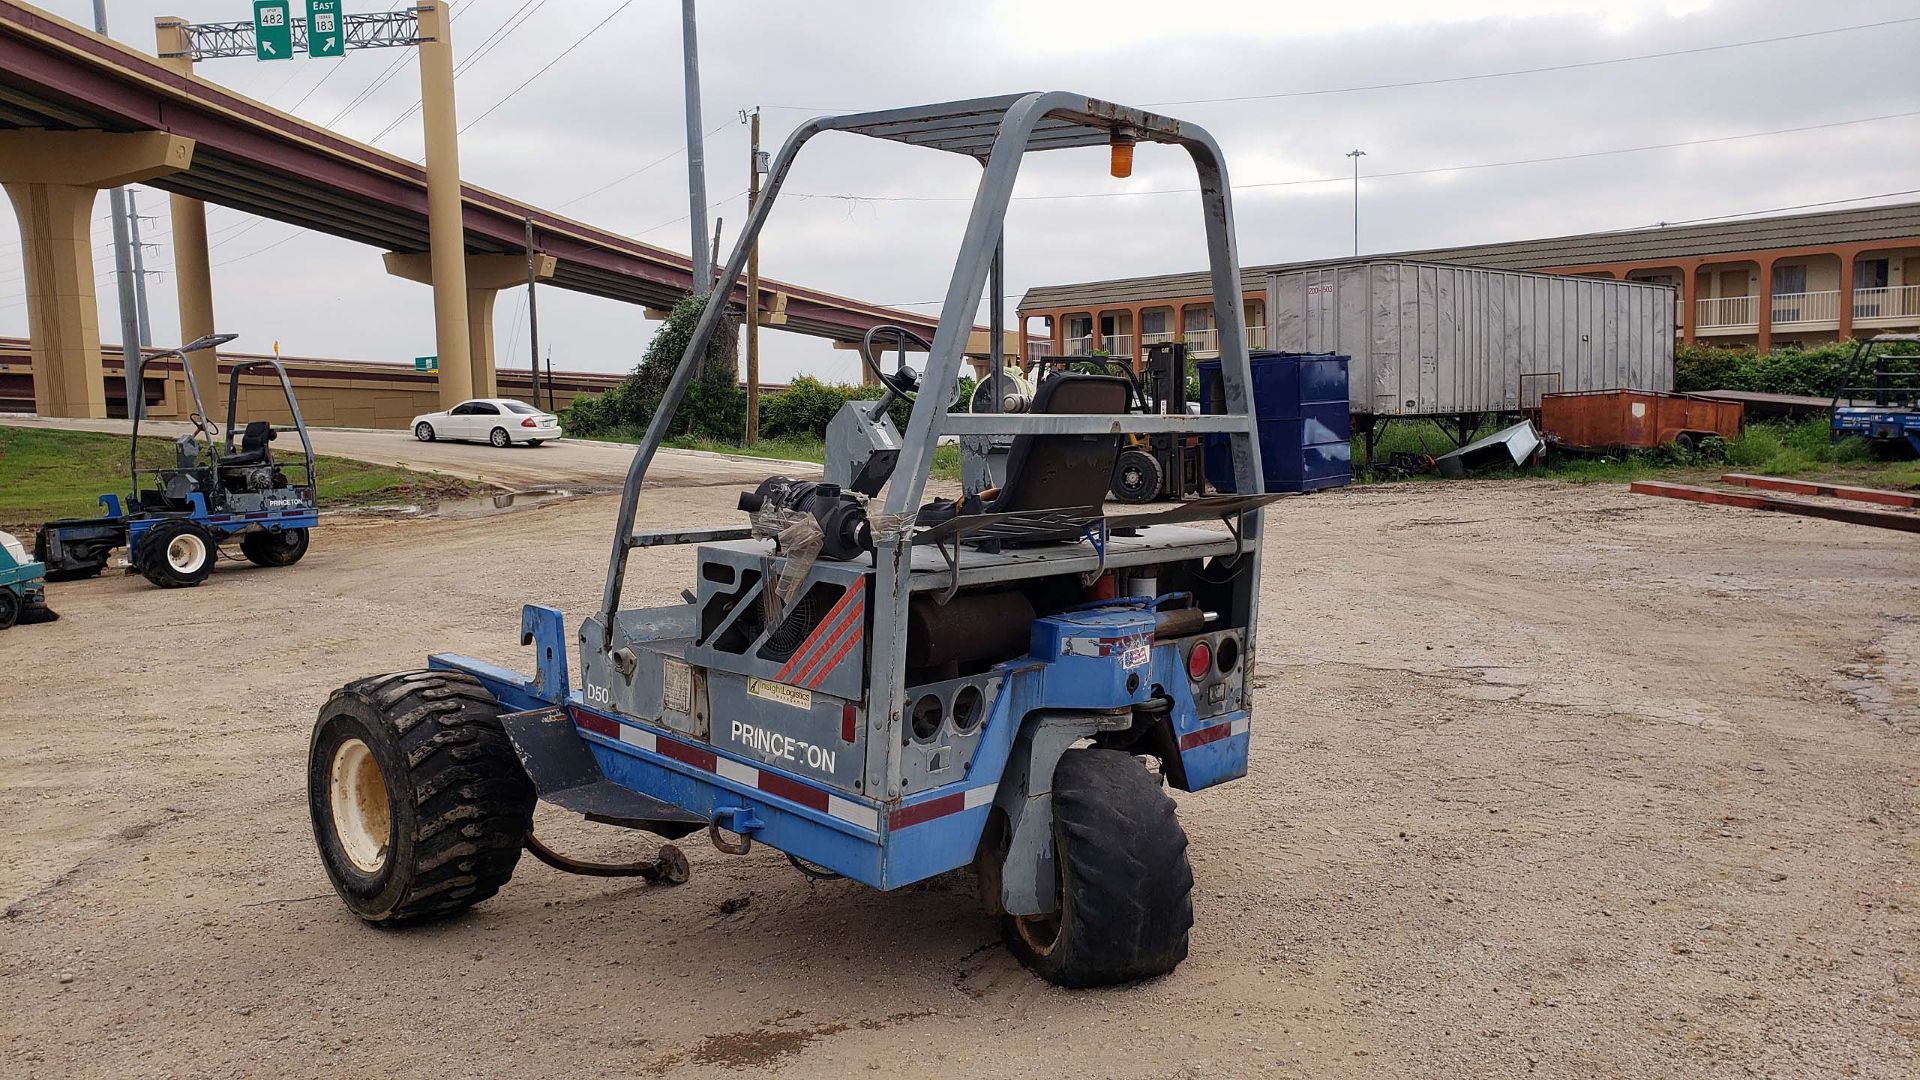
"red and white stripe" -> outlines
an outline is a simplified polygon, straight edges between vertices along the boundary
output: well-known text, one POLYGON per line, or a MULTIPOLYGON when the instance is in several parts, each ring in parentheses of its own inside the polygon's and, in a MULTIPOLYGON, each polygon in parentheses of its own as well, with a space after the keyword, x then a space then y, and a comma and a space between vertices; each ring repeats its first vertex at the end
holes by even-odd
POLYGON ((996 788, 992 785, 986 785, 895 808, 888 813, 889 830, 896 831, 918 824, 989 805, 994 799, 996 788))
POLYGON ((810 690, 818 689, 827 676, 860 642, 864 629, 864 585, 856 584, 847 588, 842 597, 814 629, 793 656, 776 674, 776 680, 810 690))
POLYGON ((1230 737, 1247 733, 1250 729, 1250 717, 1243 715, 1234 719, 1198 729, 1181 736, 1178 749, 1185 751, 1230 737))
POLYGON ((879 830, 879 811, 875 808, 718 754, 708 749, 663 736, 646 729, 573 705, 569 710, 576 727, 717 776, 736 784, 806 807, 872 831, 879 830))

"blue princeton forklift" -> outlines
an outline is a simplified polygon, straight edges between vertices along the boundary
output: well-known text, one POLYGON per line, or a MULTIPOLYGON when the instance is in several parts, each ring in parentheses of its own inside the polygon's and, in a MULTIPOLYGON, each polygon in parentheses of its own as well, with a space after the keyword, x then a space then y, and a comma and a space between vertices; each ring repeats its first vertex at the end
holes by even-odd
POLYGON ((1920 349, 1895 350, 1889 346, 1920 344, 1920 334, 1883 334, 1857 342, 1835 393, 1831 410, 1831 436, 1836 440, 1852 437, 1866 438, 1877 455, 1920 454, 1920 354, 1920 349))
POLYGON ((309 436, 287 374, 277 359, 261 357, 235 361, 230 370, 225 433, 207 415, 187 354, 233 341, 235 334, 208 335, 171 350, 140 358, 134 385, 141 386, 148 366, 170 357, 181 357, 193 406, 190 431, 173 439, 173 464, 157 468, 142 468, 139 451, 140 410, 133 410, 129 460, 131 490, 124 504, 117 494, 101 495, 102 516, 57 520, 43 524, 35 539, 35 557, 51 582, 98 576, 115 548, 127 547, 130 567, 162 589, 198 586, 212 572, 223 544, 235 541, 245 559, 264 567, 290 567, 305 555, 317 517, 315 461, 309 436), (271 446, 280 433, 268 420, 253 420, 240 427, 237 416, 242 375, 265 368, 276 375, 302 449, 298 459, 276 457, 271 446))
POLYGON ((1240 778, 1248 770, 1263 508, 1279 495, 1220 496, 1110 517, 1104 505, 1118 456, 1141 435, 1227 433, 1240 492, 1261 493, 1228 180, 1219 148, 1204 129, 1167 117, 1065 92, 1043 92, 808 120, 787 139, 625 477, 601 602, 568 633, 560 610, 530 603, 520 613, 521 642, 534 648, 532 676, 459 655, 435 654, 422 669, 357 679, 334 692, 320 710, 310 741, 307 796, 324 871, 352 914, 378 927, 442 919, 489 898, 508 882, 524 850, 562 871, 684 882, 688 863, 671 844, 633 864, 585 863, 550 848, 532 833, 535 801, 671 840, 702 832, 723 853, 773 848, 809 877, 841 876, 884 891, 970 867, 1012 953, 1047 981, 1080 988, 1165 975, 1187 956, 1193 915, 1188 842, 1166 789, 1198 791, 1240 778), (880 400, 847 402, 831 424, 823 482, 770 477, 738 500, 746 520, 691 532, 635 529, 642 485, 800 148, 829 131, 956 153, 984 169, 922 378, 901 359, 880 400), (1136 142, 1176 147, 1195 163, 1222 349, 1224 415, 1152 414, 1129 408, 1130 381, 1107 373, 1063 372, 1039 383, 1017 411, 948 412, 978 300, 991 287, 993 370, 1002 370, 1003 218, 1025 153, 1079 147, 1110 147, 1115 175, 1127 175, 1136 142), (923 503, 932 457, 943 435, 1012 438, 994 485, 923 503), (622 593, 631 554, 660 545, 690 545, 691 587, 663 606, 625 607, 622 593), (904 433, 887 414, 896 399, 912 402, 904 433))

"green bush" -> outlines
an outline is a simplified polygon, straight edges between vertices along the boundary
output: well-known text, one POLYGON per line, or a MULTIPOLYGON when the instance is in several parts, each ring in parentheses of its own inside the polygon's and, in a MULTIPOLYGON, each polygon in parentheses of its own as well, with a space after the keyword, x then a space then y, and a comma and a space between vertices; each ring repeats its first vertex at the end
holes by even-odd
MULTIPOLYGON (((1805 347, 1786 345, 1764 354, 1751 346, 1732 348, 1698 344, 1678 345, 1675 354, 1675 389, 1681 393, 1718 389, 1824 397, 1832 395, 1843 377, 1855 346, 1853 341, 1805 347)), ((1912 345, 1881 346, 1890 355, 1912 354, 1912 345)))

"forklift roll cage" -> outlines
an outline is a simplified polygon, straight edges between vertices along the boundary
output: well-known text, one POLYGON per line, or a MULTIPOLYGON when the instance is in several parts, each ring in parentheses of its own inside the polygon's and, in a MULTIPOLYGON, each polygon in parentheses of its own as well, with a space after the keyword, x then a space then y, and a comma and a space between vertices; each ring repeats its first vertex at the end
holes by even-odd
MULTIPOLYGON (((1238 491, 1258 492, 1264 489, 1251 415, 1250 380, 1229 184, 1222 153, 1210 133, 1190 123, 1080 95, 1055 90, 811 119, 787 137, 626 474, 598 620, 600 638, 582 645, 609 652, 629 554, 636 547, 745 539, 744 527, 636 534, 634 525, 642 483, 740 280, 749 253, 759 238, 801 148, 821 133, 839 131, 960 154, 978 161, 983 168, 916 399, 885 496, 882 521, 910 521, 923 500, 933 453, 942 435, 1226 433, 1229 437, 1238 491), (998 370, 1002 357, 1004 221, 1021 163, 1026 152, 1143 142, 1184 147, 1196 165, 1210 276, 1223 344, 1221 358, 1227 413, 1211 415, 1099 415, 961 414, 948 412, 979 299, 992 278, 992 367, 998 370)), ((884 777, 868 789, 875 797, 900 797, 900 731, 905 710, 905 647, 914 529, 876 528, 871 726, 888 750, 884 777)), ((1261 505, 1235 503, 1228 511, 1253 595, 1258 595, 1261 505)), ((1247 613, 1247 641, 1255 640, 1254 615, 1247 613)))
MULTIPOLYGON (((136 369, 136 386, 143 386, 147 365, 171 357, 180 358, 193 404, 194 439, 202 444, 193 464, 211 470, 214 490, 220 490, 219 476, 222 456, 233 453, 239 388, 242 374, 257 368, 270 368, 277 377, 303 448, 304 487, 311 489, 316 485, 315 460, 310 438, 288 375, 277 358, 252 358, 235 361, 230 368, 224 450, 219 442, 220 434, 211 427, 191 363, 184 359, 188 353, 214 348, 238 337, 234 334, 209 335, 170 350, 149 356, 142 354, 136 369)), ((127 506, 131 509, 140 507, 140 475, 156 475, 178 471, 180 465, 154 469, 142 469, 139 464, 139 426, 145 408, 132 408, 130 416, 132 427, 129 450, 130 496, 127 506)))

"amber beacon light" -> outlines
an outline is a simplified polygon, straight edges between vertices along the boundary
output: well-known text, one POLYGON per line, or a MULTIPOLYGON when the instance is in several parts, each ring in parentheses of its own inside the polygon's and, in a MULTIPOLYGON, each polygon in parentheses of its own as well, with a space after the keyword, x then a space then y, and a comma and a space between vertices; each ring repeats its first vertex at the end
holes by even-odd
POLYGON ((1113 131, 1110 146, 1110 173, 1113 178, 1128 178, 1132 173, 1134 150, 1136 139, 1134 132, 1129 128, 1120 128, 1113 131))

